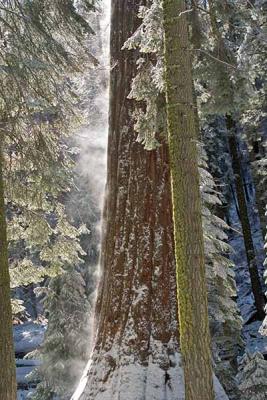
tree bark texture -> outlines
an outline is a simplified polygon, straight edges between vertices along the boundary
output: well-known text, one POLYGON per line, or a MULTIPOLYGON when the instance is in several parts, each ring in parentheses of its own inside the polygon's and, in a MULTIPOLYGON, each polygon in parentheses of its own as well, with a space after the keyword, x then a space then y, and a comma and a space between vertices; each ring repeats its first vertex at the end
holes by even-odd
POLYGON ((101 277, 96 308, 97 315, 95 345, 92 354, 86 387, 81 399, 92 400, 106 399, 111 400, 178 400, 184 398, 178 343, 178 324, 173 230, 169 162, 166 143, 162 143, 161 147, 153 151, 146 151, 143 146, 137 142, 132 113, 136 107, 135 102, 127 98, 130 92, 132 80, 137 72, 136 61, 138 57, 137 51, 122 50, 125 41, 134 33, 141 21, 137 18, 139 7, 147 3, 142 0, 113 0, 111 14, 111 57, 110 108, 108 150, 108 170, 104 216, 104 232, 102 242, 101 277))
POLYGON ((8 253, 7 232, 5 212, 4 197, 3 166, 2 143, 3 137, 0 135, 0 396, 1 400, 16 400, 16 382, 15 359, 13 342, 12 323, 11 297, 10 290, 10 281, 8 261, 8 253))
POLYGON ((264 238, 267 232, 266 229, 267 224, 266 203, 266 196, 265 194, 266 190, 265 186, 262 181, 262 177, 259 173, 259 168, 255 163, 260 161, 266 157, 266 145, 264 145, 264 135, 261 139, 255 140, 255 138, 251 140, 250 135, 247 135, 247 139, 249 143, 249 154, 250 158, 252 175, 255 185, 256 189, 255 194, 255 198, 261 226, 262 233, 264 238))
POLYGON ((171 172, 174 228, 178 292, 180 331, 180 342, 184 365, 185 385, 185 400, 210 400, 214 399, 212 372, 211 343, 209 330, 207 296, 205 272, 204 245, 199 184, 197 145, 199 134, 196 119, 194 95, 192 84, 192 67, 185 2, 180 0, 163 0, 163 4, 165 39, 165 68, 167 95, 168 132, 171 172))
POLYGON ((232 160, 232 165, 239 208, 239 212, 242 229, 247 260, 251 282, 253 295, 254 295, 256 309, 259 319, 264 319, 265 315, 264 309, 265 303, 265 299, 258 270, 255 251, 251 229, 245 193, 242 176, 242 167, 238 152, 236 133, 236 123, 231 115, 226 115, 226 123, 228 131, 228 139, 229 149, 232 160))

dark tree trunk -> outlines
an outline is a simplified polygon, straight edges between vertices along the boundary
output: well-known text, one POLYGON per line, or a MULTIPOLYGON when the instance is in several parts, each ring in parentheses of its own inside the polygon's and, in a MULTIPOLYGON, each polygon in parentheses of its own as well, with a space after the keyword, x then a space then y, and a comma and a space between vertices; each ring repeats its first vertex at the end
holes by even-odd
POLYGON ((15 360, 13 343, 12 324, 11 298, 10 289, 10 281, 8 261, 8 251, 7 236, 6 223, 4 199, 3 165, 2 150, 2 142, 3 138, 0 134, 0 400, 16 400, 16 381, 15 360))
MULTIPOLYGON (((266 189, 262 182, 262 176, 258 173, 258 168, 255 164, 256 161, 259 161, 266 157, 266 149, 263 143, 259 140, 249 143, 251 149, 249 152, 250 157, 250 161, 252 165, 251 169, 252 171, 253 180, 255 184, 256 189, 255 194, 256 203, 260 221, 262 233, 264 238, 266 232, 267 223, 266 204, 266 198, 265 193, 266 189)), ((249 136, 248 139, 249 141, 249 136)))
POLYGON ((252 288, 252 290, 259 319, 264 319, 265 315, 264 309, 265 303, 265 299, 257 266, 256 257, 248 211, 242 176, 242 171, 241 162, 239 156, 236 135, 236 123, 231 115, 226 115, 226 121, 228 132, 228 140, 230 153, 232 160, 232 166, 234 175, 235 185, 239 209, 239 213, 242 229, 248 265, 252 288))

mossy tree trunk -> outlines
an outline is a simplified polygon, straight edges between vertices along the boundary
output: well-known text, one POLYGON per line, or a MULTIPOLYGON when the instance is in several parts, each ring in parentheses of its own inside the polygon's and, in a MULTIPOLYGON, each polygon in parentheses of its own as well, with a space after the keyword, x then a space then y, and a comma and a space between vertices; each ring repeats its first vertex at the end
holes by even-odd
POLYGON ((226 122, 228 133, 228 139, 229 149, 232 160, 232 165, 239 210, 240 221, 241 223, 247 260, 253 294, 255 301, 255 306, 257 310, 258 318, 262 320, 265 316, 264 308, 265 304, 265 299, 258 270, 255 249, 254 247, 248 209, 246 199, 244 186, 242 176, 242 168, 238 150, 236 134, 236 123, 231 115, 226 115, 226 122))
POLYGON ((16 380, 15 361, 12 330, 12 314, 11 307, 10 284, 9 268, 8 263, 8 251, 7 236, 6 223, 4 199, 3 165, 2 146, 3 136, 0 136, 0 400, 16 400, 16 380))
POLYGON ((212 375, 212 368, 211 345, 208 318, 207 295, 205 272, 204 247, 201 210, 201 200, 199 188, 199 182, 197 144, 199 134, 195 116, 194 95, 192 84, 192 67, 185 2, 180 0, 163 0, 165 40, 165 60, 167 97, 168 135, 171 170, 176 263, 177 273, 180 331, 180 344, 184 361, 185 387, 186 400, 214 400, 214 393, 212 375))

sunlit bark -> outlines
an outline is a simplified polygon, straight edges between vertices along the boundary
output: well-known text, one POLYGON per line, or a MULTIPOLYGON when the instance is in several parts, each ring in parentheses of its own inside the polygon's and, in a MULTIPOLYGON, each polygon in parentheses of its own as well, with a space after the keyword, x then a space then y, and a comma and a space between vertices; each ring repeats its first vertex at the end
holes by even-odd
POLYGON ((202 213, 198 167, 197 141, 199 137, 198 119, 195 110, 194 90, 192 84, 192 66, 185 1, 180 0, 163 0, 164 25, 165 37, 165 74, 167 93, 167 107, 168 129, 170 159, 175 243, 180 329, 180 341, 183 358, 185 382, 185 400, 214 400, 212 373, 211 344, 209 329, 207 294, 205 271, 204 244, 202 224, 202 213))

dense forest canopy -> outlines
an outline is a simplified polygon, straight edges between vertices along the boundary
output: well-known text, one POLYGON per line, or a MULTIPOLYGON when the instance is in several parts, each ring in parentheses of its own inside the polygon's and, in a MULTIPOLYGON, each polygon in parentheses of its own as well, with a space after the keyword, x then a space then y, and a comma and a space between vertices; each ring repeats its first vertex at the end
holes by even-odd
POLYGON ((267 400, 267 269, 267 168, 266 74, 267 70, 267 1, 168 0, 0 0, 0 350, 0 400, 267 400))

